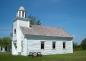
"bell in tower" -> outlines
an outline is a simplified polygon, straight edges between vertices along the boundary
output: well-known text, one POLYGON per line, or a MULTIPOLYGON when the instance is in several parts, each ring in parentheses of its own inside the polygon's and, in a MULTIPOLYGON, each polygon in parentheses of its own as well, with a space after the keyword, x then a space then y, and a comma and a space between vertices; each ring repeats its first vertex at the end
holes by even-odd
POLYGON ((19 8, 17 13, 17 17, 22 18, 26 18, 26 14, 25 10, 23 6, 19 6, 21 7, 19 8))

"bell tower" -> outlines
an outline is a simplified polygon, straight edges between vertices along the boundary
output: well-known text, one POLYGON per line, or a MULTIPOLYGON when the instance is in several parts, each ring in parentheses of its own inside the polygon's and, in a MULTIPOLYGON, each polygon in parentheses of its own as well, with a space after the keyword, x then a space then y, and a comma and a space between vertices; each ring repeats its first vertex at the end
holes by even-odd
POLYGON ((24 39, 23 33, 22 32, 21 27, 25 27, 30 28, 30 22, 28 17, 26 17, 26 13, 27 15, 25 8, 22 6, 20 6, 17 12, 15 20, 13 23, 13 30, 12 34, 13 32, 12 43, 12 55, 20 55, 22 52, 22 42, 24 39))
POLYGON ((20 6, 17 13, 16 17, 22 18, 26 18, 26 11, 24 7, 22 6, 20 6))

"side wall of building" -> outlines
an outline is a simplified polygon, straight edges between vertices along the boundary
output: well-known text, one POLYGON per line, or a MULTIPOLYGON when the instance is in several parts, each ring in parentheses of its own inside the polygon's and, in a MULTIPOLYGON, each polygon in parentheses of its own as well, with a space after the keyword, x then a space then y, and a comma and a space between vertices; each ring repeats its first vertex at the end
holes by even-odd
POLYGON ((24 49, 26 53, 23 54, 25 55, 29 55, 29 52, 41 52, 43 56, 44 55, 55 54, 62 54, 73 53, 73 44, 72 40, 57 40, 59 39, 53 40, 44 40, 46 39, 42 40, 34 40, 34 38, 32 39, 27 39, 26 42, 28 43, 24 43, 26 44, 24 45, 28 47, 24 48, 24 49), (44 41, 44 49, 41 49, 41 41, 44 41), (52 42, 55 41, 56 42, 55 47, 55 49, 52 48, 52 42), (65 50, 63 47, 63 42, 65 42, 65 50), (27 50, 27 51, 26 52, 26 50, 27 50))
POLYGON ((73 46, 72 48, 73 44, 72 46, 72 41, 66 41, 62 40, 64 41, 54 40, 28 40, 28 53, 31 52, 40 52, 44 55, 55 54, 60 54, 73 53, 73 46), (56 43, 56 45, 54 46, 56 46, 54 50, 52 47, 52 42, 55 41, 56 43), (41 41, 44 41, 44 49, 41 49, 41 41), (65 50, 63 47, 63 42, 65 42, 65 50), (30 42, 31 42, 31 43, 30 44, 30 42))

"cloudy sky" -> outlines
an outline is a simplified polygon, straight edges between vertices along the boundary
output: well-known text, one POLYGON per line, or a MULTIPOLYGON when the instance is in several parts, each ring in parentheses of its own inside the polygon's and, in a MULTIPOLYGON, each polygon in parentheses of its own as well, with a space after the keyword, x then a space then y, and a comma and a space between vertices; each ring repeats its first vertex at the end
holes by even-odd
POLYGON ((21 5, 24 6, 27 12, 27 15, 37 16, 36 17, 41 20, 42 24, 42 25, 46 26, 57 27, 65 28, 63 29, 68 32, 72 35, 73 35, 74 39, 74 41, 80 43, 82 39, 84 39, 86 36, 86 0, 0 0, 0 37, 7 36, 12 32, 12 27, 13 19, 15 18, 16 14, 16 13, 18 9, 21 5))

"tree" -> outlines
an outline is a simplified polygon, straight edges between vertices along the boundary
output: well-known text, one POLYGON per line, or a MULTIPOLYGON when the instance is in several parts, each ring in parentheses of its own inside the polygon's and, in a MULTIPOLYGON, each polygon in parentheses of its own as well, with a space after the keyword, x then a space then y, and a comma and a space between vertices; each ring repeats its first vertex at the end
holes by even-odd
POLYGON ((11 38, 9 37, 3 37, 5 38, 0 38, 0 50, 6 51, 10 51, 11 47, 11 38))
POLYGON ((81 45, 74 42, 73 45, 74 50, 81 50, 82 49, 81 45))
POLYGON ((0 39, 0 47, 4 46, 3 45, 3 41, 1 37, 0 39))
POLYGON ((81 45, 82 49, 86 50, 86 37, 83 41, 82 39, 81 45))
POLYGON ((2 44, 2 39, 0 37, 0 47, 2 44))
POLYGON ((9 37, 5 37, 4 36, 3 41, 4 46, 7 46, 11 44, 11 38, 9 37))
POLYGON ((6 51, 10 51, 9 50, 11 46, 11 38, 9 37, 5 37, 1 39, 3 40, 2 43, 2 47, 4 47, 6 51))
POLYGON ((73 46, 74 50, 77 50, 77 45, 78 47, 77 43, 73 42, 73 46))
POLYGON ((28 16, 29 20, 30 20, 30 24, 33 25, 41 25, 41 24, 40 20, 33 16, 28 16))

